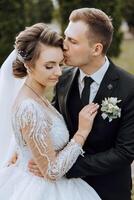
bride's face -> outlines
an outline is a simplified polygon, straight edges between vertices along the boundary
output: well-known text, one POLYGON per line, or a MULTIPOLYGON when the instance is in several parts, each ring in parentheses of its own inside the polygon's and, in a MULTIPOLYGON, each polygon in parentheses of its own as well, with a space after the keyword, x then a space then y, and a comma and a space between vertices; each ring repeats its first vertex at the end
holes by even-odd
POLYGON ((33 69, 32 70, 31 77, 37 82, 43 86, 54 86, 58 81, 60 75, 61 77, 62 72, 61 71, 61 66, 63 62, 64 57, 63 56, 63 52, 61 48, 59 47, 54 47, 43 45, 41 45, 40 53, 39 58, 35 61, 35 65, 33 69))

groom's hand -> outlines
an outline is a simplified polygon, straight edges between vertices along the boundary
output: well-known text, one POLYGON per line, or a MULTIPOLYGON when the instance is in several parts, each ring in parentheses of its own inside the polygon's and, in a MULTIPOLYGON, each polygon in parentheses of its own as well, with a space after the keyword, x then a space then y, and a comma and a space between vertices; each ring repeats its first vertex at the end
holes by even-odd
POLYGON ((28 164, 29 171, 35 175, 40 177, 44 177, 43 176, 40 171, 37 165, 34 161, 35 160, 30 160, 28 164))
POLYGON ((16 162, 18 158, 18 156, 16 152, 12 155, 12 156, 10 160, 8 162, 8 166, 9 166, 16 163, 16 162))

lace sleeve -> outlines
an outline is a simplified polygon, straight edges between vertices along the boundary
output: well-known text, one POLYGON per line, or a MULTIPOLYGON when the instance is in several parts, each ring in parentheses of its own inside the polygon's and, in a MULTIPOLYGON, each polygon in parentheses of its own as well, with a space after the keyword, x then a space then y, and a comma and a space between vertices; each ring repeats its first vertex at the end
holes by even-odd
POLYGON ((56 152, 52 143, 50 135, 50 132, 52 124, 51 119, 48 118, 48 116, 46 117, 43 111, 38 109, 33 103, 26 105, 21 108, 20 111, 19 123, 22 136, 26 143, 28 145, 32 152, 33 157, 39 168, 41 172, 44 177, 49 179, 54 180, 58 179, 64 175, 72 166, 76 161, 79 155, 83 153, 83 151, 80 145, 73 140, 70 141, 64 148, 64 149, 57 153, 56 152))

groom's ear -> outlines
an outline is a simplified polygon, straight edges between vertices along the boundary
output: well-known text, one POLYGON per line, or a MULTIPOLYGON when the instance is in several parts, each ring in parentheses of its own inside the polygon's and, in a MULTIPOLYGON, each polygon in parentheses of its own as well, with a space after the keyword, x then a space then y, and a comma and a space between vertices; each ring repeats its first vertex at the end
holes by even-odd
POLYGON ((93 54, 95 56, 100 56, 102 53, 103 49, 103 45, 100 43, 96 43, 95 45, 94 43, 93 54))

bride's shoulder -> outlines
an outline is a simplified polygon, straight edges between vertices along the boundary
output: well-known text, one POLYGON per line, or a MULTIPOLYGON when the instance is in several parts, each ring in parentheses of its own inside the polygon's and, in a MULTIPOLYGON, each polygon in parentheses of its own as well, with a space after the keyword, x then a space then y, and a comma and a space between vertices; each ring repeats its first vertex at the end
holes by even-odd
POLYGON ((14 104, 13 111, 14 112, 18 114, 21 115, 24 113, 25 114, 31 113, 32 114, 37 114, 41 109, 39 103, 34 100, 35 99, 28 98, 26 99, 24 99, 19 102, 15 105, 14 104))
POLYGON ((38 123, 38 122, 41 123, 41 122, 46 120, 46 117, 44 113, 39 104, 39 103, 32 99, 24 99, 26 100, 22 100, 13 111, 12 114, 12 119, 14 119, 14 120, 19 122, 20 126, 22 126, 28 123, 33 124, 31 125, 35 124, 34 125, 38 123))

